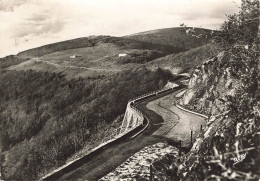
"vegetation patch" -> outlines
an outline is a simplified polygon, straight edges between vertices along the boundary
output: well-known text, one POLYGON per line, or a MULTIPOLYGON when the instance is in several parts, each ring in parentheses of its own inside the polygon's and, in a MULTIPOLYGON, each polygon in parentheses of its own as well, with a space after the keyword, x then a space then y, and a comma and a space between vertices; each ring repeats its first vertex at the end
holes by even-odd
POLYGON ((99 144, 105 135, 104 130, 110 126, 114 119, 125 111, 126 105, 129 99, 153 90, 157 90, 165 85, 168 79, 172 78, 170 74, 161 70, 153 72, 143 68, 119 73, 114 76, 102 77, 95 79, 84 79, 80 78, 76 79, 68 80, 61 74, 50 73, 46 72, 24 71, 7 71, 1 74, 0 81, 1 103, 1 113, 0 118, 1 128, 1 149, 2 157, 1 166, 5 170, 4 174, 6 179, 11 179, 18 180, 22 179, 29 180, 34 179, 56 167, 64 164, 69 157, 76 152, 85 147, 92 147, 99 144))

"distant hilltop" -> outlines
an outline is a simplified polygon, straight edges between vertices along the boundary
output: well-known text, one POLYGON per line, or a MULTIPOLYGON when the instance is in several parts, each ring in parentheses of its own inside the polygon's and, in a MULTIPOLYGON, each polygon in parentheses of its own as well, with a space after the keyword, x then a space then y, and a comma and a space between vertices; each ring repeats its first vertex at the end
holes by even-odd
MULTIPOLYGON (((59 51, 67 50, 71 49, 89 47, 93 47, 101 43, 111 43, 123 48, 151 49, 156 49, 169 53, 180 52, 180 51, 198 47, 208 43, 210 39, 192 37, 188 36, 183 28, 178 27, 176 28, 170 28, 154 30, 143 32, 133 34, 121 37, 105 36, 92 36, 79 38, 60 42, 50 44, 27 50, 18 53, 18 56, 25 57, 32 57, 43 56, 43 55, 59 51)), ((198 28, 195 28, 195 30, 202 34, 209 34, 211 30, 198 28)))

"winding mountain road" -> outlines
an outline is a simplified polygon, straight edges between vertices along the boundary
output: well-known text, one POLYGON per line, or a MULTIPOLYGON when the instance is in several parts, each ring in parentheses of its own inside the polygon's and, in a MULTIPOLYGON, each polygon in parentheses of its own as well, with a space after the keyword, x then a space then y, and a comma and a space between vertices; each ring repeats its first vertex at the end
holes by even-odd
POLYGON ((149 117, 150 123, 146 130, 141 134, 134 138, 127 137, 119 141, 114 144, 107 147, 84 162, 61 176, 51 180, 87 180, 91 181, 100 179, 105 175, 112 171, 134 154, 143 148, 150 145, 170 139, 177 142, 177 141, 182 140, 185 146, 189 145, 188 140, 190 139, 189 134, 186 134, 186 132, 190 132, 191 129, 195 130, 200 128, 200 124, 205 124, 204 118, 199 116, 188 113, 176 107, 171 103, 175 100, 175 95, 181 91, 180 89, 174 92, 170 92, 165 97, 165 94, 159 96, 159 95, 151 99, 143 101, 136 106, 142 113, 149 117))
POLYGON ((173 94, 170 94, 165 96, 161 98, 148 103, 147 106, 148 109, 152 110, 158 114, 163 118, 164 122, 164 124, 157 130, 152 134, 154 135, 163 136, 172 140, 181 141, 182 141, 182 146, 186 146, 186 147, 190 145, 190 134, 192 130, 193 132, 193 138, 196 138, 200 130, 201 124, 203 127, 206 123, 205 120, 206 119, 202 117, 182 110, 177 107, 172 103, 174 100, 173 94))

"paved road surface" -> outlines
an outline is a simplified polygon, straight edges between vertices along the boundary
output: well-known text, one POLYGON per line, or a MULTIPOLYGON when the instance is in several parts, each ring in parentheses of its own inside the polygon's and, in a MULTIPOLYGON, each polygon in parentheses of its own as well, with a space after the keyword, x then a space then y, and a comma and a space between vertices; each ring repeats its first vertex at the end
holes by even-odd
POLYGON ((147 101, 140 103, 137 107, 140 111, 147 115, 150 119, 151 123, 148 127, 143 134, 140 135, 133 139, 127 138, 125 140, 105 149, 99 154, 93 157, 89 161, 59 178, 58 180, 97 180, 110 172, 120 165, 125 161, 131 156, 143 148, 149 145, 164 141, 167 138, 171 138, 175 140, 180 139, 184 140, 183 135, 186 131, 190 131, 190 125, 196 122, 203 122, 203 118, 194 115, 180 110, 171 104, 174 97, 179 91, 177 91, 166 96, 155 100, 152 100, 148 103, 147 101), (163 107, 168 105, 172 105, 168 109, 163 107))
POLYGON ((201 125, 205 125, 206 124, 205 119, 200 116, 189 113, 182 110, 176 107, 173 103, 173 102, 175 98, 170 94, 159 99, 152 101, 147 104, 147 108, 152 110, 162 117, 164 120, 164 124, 157 130, 152 134, 155 135, 162 135, 173 140, 180 140, 182 141, 182 145, 187 146, 191 145, 190 144, 190 138, 191 130, 193 131, 193 135, 194 141, 200 130, 201 125))

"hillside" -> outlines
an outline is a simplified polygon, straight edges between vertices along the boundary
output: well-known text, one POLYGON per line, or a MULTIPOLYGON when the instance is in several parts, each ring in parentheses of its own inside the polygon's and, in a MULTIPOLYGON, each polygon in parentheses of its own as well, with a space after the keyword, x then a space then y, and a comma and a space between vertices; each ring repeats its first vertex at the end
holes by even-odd
MULTIPOLYGON (((73 167, 62 170, 60 180, 74 179, 93 180, 83 177, 90 173, 96 179, 107 174, 116 167, 125 172, 130 172, 129 165, 135 166, 144 163, 150 180, 217 181, 231 181, 242 180, 255 181, 260 179, 260 102, 260 73, 259 0, 244 0, 239 13, 228 16, 218 32, 195 28, 190 34, 186 34, 185 28, 173 28, 149 31, 122 37, 99 36, 76 39, 47 45, 22 52, 15 56, 10 56, 0 60, 0 162, 1 180, 37 180, 44 175, 95 147, 103 143, 121 128, 128 127, 134 128, 139 121, 135 116, 141 117, 146 126, 131 139, 125 136, 117 146, 115 141, 108 145, 104 145, 79 162, 74 162, 73 167), (172 149, 159 158, 154 150, 146 150, 157 157, 155 162, 138 157, 127 159, 138 151, 143 152, 143 146, 153 143, 157 139, 169 142, 179 150, 172 155, 172 149), (178 73, 186 73, 190 74, 187 85, 179 85, 176 92, 166 95, 167 91, 176 91, 172 88, 151 94, 146 93, 171 85, 180 84, 184 78, 178 73), (145 101, 143 96, 128 102, 130 98, 145 94, 145 101), (127 105, 126 120, 123 115, 127 105), (125 159, 127 167, 121 164, 125 159), (208 40, 210 32, 212 40, 208 40), (117 162, 113 166, 110 162, 117 162)), ((136 180, 146 180, 143 167, 136 171, 136 180)), ((135 179, 122 174, 122 178, 131 180, 135 179)), ((114 176, 120 173, 116 170, 111 174, 114 176)), ((158 152, 163 150, 157 147, 158 152)))
MULTIPOLYGON (((0 66, 9 70, 31 70, 64 74, 69 79, 78 77, 91 78, 98 76, 107 76, 132 68, 137 68, 144 65, 154 68, 173 69, 169 67, 185 70, 197 65, 197 60, 201 59, 198 54, 203 55, 202 51, 211 51, 207 54, 212 54, 214 49, 213 47, 204 45, 209 42, 209 40, 205 38, 197 38, 193 37, 188 39, 184 29, 176 28, 172 28, 168 29, 156 30, 149 32, 122 37, 100 36, 94 36, 65 41, 42 46, 21 52, 16 56, 12 56, 0 59, 0 66), (192 50, 192 48, 197 47, 197 50, 192 50), (120 58, 119 54, 125 55, 120 58), (204 47, 198 48, 202 45, 206 46, 204 47), (73 58, 70 56, 76 56, 73 58), (149 64, 152 60, 153 62, 149 64)), ((205 35, 210 31, 208 30, 202 30, 198 30, 205 35)))
POLYGON ((183 28, 179 27, 177 28, 172 28, 160 29, 151 31, 143 32, 131 35, 126 36, 126 38, 135 40, 143 42, 147 42, 155 44, 166 45, 168 46, 179 47, 187 49, 195 48, 206 44, 209 43, 209 39, 211 30, 199 28, 194 28, 195 31, 202 35, 208 35, 201 38, 198 38, 189 36, 186 34, 186 30, 183 28))
MULTIPOLYGON (((100 43, 111 43, 118 46, 122 49, 141 49, 158 50, 164 52, 165 54, 174 53, 193 48, 201 46, 209 42, 209 38, 203 38, 189 37, 183 28, 169 28, 167 29, 154 30, 152 31, 139 33, 122 37, 100 36, 93 36, 64 41, 46 45, 39 47, 20 52, 17 56, 26 57, 33 57, 40 56, 59 51, 87 47, 92 47, 96 46, 100 43)), ((203 35, 209 35, 211 30, 203 29, 199 29, 195 28, 196 31, 203 35)))
POLYGON ((0 117, 0 140, 1 162, 2 172, 7 180, 34 180, 63 164, 75 154, 80 151, 87 151, 101 143, 105 136, 113 133, 114 129, 110 129, 119 115, 123 114, 128 100, 137 96, 163 87, 172 76, 168 73, 160 70, 156 71, 150 71, 144 68, 128 71, 124 71, 112 76, 104 77, 96 77, 96 79, 82 79, 82 78, 67 80, 65 76, 57 73, 41 72, 37 72, 32 70, 24 71, 1 71, 0 82, 0 108, 1 112, 0 117))
POLYGON ((207 44, 202 46, 188 50, 187 51, 175 54, 171 54, 154 60, 147 63, 147 67, 151 68, 152 69, 157 69, 158 67, 169 70, 173 73, 175 74, 180 73, 189 73, 191 72, 206 59, 216 55, 220 51, 215 45, 211 44, 207 44))
MULTIPOLYGON (((259 99, 259 87, 256 80, 260 78, 256 66, 251 68, 251 73, 247 72, 242 73, 238 70, 234 71, 232 63, 229 62, 232 56, 229 52, 224 51, 217 56, 205 62, 193 72, 188 88, 179 102, 187 108, 210 116, 203 131, 194 144, 190 152, 182 164, 184 167, 179 169, 180 176, 188 180, 195 177, 197 181, 207 177, 214 173, 220 177, 236 180, 255 180, 259 179, 259 156, 260 151, 258 146, 260 137, 259 136, 259 112, 254 112, 257 108, 259 99), (202 170, 207 170, 209 166, 216 171, 207 171, 202 175, 198 172, 193 171, 199 168, 202 170), (198 164, 192 165, 194 157, 200 157, 198 164), (190 170, 187 175, 182 174, 188 170, 190 170), (233 158, 239 158, 237 162, 233 158), (200 159, 203 155, 204 159, 200 159), (190 166, 192 169, 186 168, 190 166), (232 173, 229 177, 228 173, 232 173), (244 76, 248 78, 243 79, 244 76)), ((242 57, 252 65, 257 65, 256 59, 260 56, 253 53, 257 48, 254 47, 242 57)), ((238 69, 249 66, 246 63, 238 69)), ((236 53, 237 56, 241 53, 236 53)))
MULTIPOLYGON (((160 69, 161 65, 152 70, 147 68, 153 60, 159 65, 173 64, 175 60, 186 70, 199 62, 187 58, 192 55, 200 57, 201 50, 206 50, 211 45, 206 45, 207 40, 192 39, 192 44, 179 44, 176 39, 170 39, 169 45, 159 41, 157 36, 150 42, 144 39, 137 40, 127 37, 96 36, 66 41, 43 46, 22 52, 15 56, 10 56, 0 59, 0 109, 0 126, 1 138, 0 142, 1 158, 1 165, 5 178, 11 180, 34 180, 65 163, 80 151, 84 152, 101 143, 106 134, 110 135, 114 131, 111 127, 115 126, 115 121, 124 111, 128 100, 136 96, 161 88, 174 77, 169 71, 160 69), (167 55, 176 56, 176 58, 163 59, 157 60, 167 55), (187 50, 201 45, 205 45, 201 48, 190 50, 184 55, 187 50), (127 54, 121 58, 119 54, 127 54), (182 59, 187 60, 181 65, 182 59), (70 57, 76 55, 74 59, 70 57)), ((178 35, 178 40, 186 42, 186 35, 183 30, 178 35)), ((165 38, 170 35, 167 29, 165 38)), ((212 54, 214 48, 207 53, 212 54)))
POLYGON ((167 53, 178 52, 185 50, 185 47, 176 46, 172 45, 168 45, 150 42, 131 39, 126 38, 122 37, 100 36, 96 36, 92 37, 88 37, 75 39, 56 43, 50 44, 35 48, 31 49, 18 53, 18 56, 23 57, 31 57, 42 56, 51 53, 70 49, 74 49, 88 47, 93 47, 98 46, 98 45, 103 43, 105 44, 110 43, 120 48, 121 49, 141 49, 156 50, 162 51, 167 54, 167 53))
POLYGON ((186 154, 181 155, 178 159, 169 159, 167 155, 156 163, 154 165, 159 176, 164 180, 192 180, 196 181, 205 180, 250 180, 255 181, 260 179, 260 170, 259 168, 260 160, 259 156, 260 152, 259 142, 260 144, 260 114, 259 109, 260 91, 259 82, 260 78, 259 71, 260 73, 259 20, 259 1, 255 0, 251 1, 242 1, 241 10, 239 13, 228 17, 228 21, 224 22, 220 31, 215 36, 216 45, 222 50, 216 56, 203 60, 201 65, 196 67, 192 72, 189 80, 187 89, 178 96, 177 104, 191 111, 204 114, 204 116, 208 117, 206 125, 202 128, 199 135, 191 146, 191 150, 186 154))

